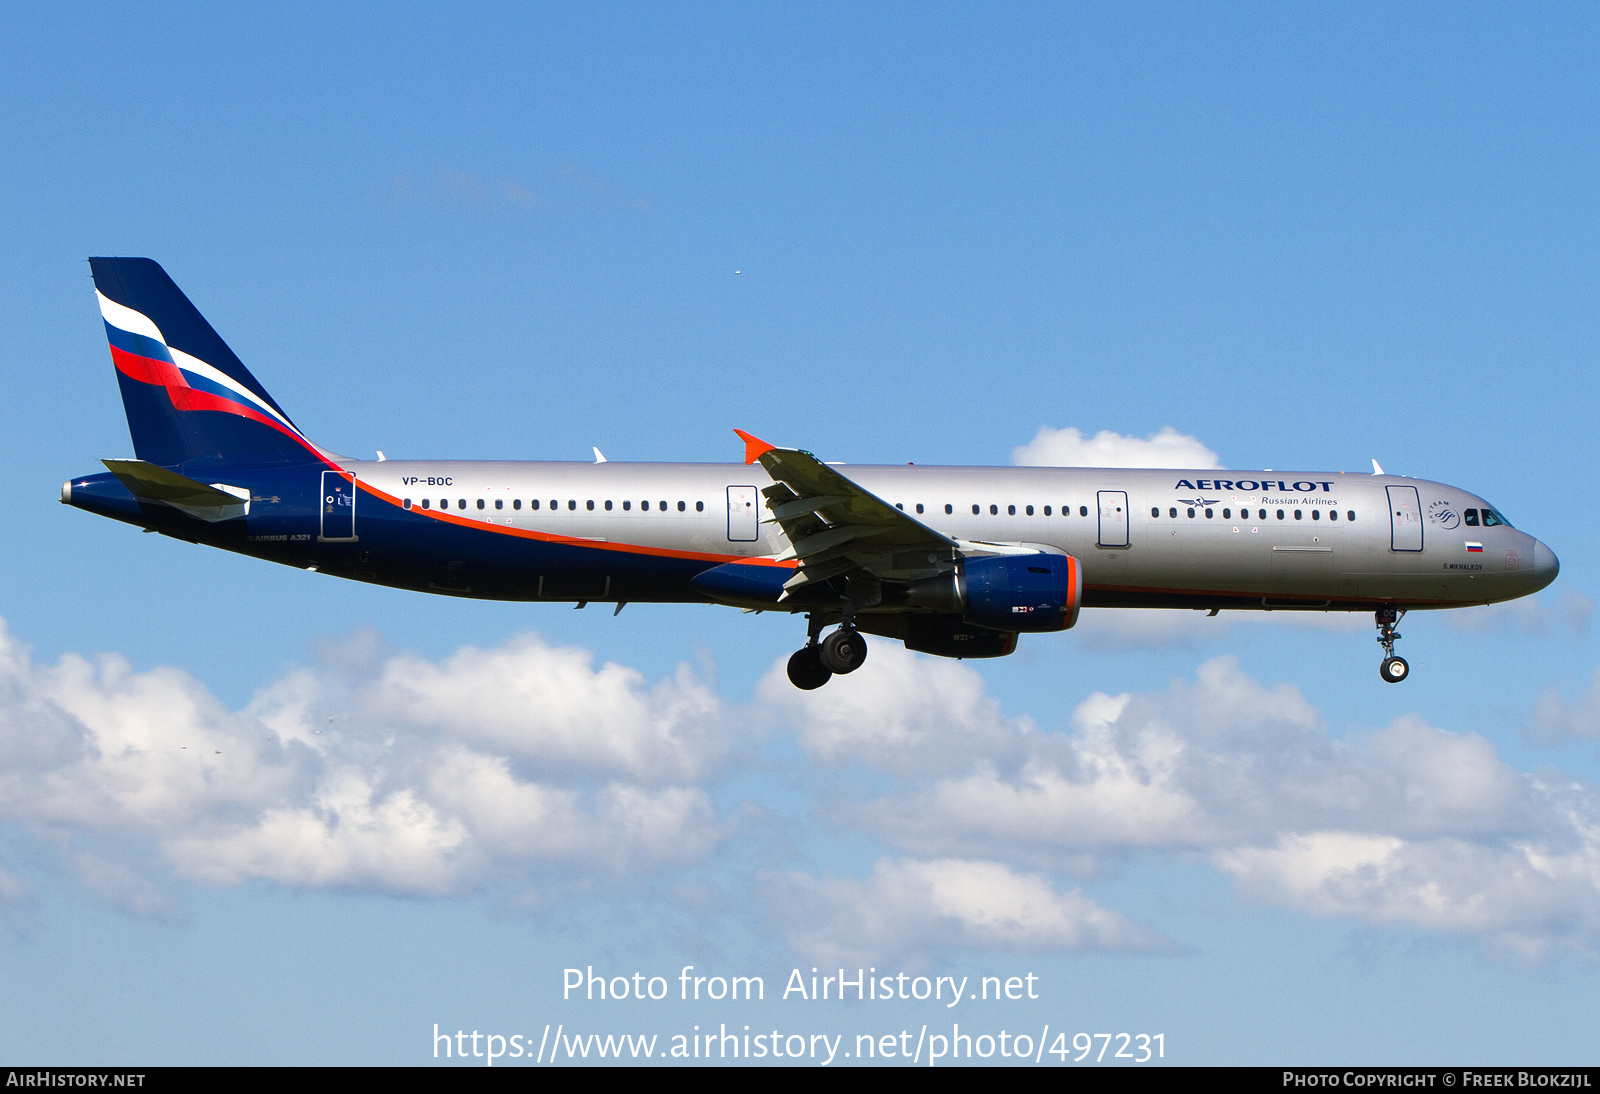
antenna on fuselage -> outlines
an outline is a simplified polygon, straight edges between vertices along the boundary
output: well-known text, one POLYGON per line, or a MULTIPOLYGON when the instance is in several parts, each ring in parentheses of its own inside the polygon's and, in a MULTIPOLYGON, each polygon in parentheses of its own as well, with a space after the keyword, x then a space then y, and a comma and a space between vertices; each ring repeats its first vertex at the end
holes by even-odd
POLYGON ((608 462, 606 458, 597 447, 592 446, 592 450, 595 458, 594 462, 597 464, 608 462))
POLYGON ((1373 474, 1380 476, 1385 475, 1386 473, 1375 458, 1371 460, 1373 469, 1373 474))

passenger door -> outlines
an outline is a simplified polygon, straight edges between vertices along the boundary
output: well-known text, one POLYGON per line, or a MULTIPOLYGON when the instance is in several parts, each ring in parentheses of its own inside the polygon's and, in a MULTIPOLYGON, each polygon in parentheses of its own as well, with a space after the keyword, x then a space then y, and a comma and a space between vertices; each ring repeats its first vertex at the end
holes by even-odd
POLYGON ((1421 509, 1417 488, 1393 485, 1386 487, 1388 497, 1391 523, 1391 549, 1395 551, 1418 552, 1423 551, 1423 526, 1421 509))

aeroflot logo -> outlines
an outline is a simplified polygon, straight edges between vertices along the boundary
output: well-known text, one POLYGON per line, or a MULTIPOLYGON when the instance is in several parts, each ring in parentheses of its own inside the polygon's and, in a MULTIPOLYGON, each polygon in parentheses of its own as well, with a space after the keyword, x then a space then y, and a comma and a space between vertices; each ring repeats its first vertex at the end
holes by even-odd
POLYGON ((1281 480, 1195 480, 1179 479, 1174 488, 1201 491, 1278 492, 1331 492, 1332 482, 1298 481, 1287 484, 1281 480))

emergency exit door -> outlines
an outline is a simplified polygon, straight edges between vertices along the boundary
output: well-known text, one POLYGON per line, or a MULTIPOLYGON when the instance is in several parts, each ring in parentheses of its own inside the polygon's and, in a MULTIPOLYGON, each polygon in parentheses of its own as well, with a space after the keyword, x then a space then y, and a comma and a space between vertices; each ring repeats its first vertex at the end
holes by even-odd
POLYGON ((727 491, 727 537, 730 542, 752 542, 758 539, 759 521, 759 511, 757 507, 758 492, 754 486, 728 486, 727 491))
POLYGON ((1102 547, 1129 547, 1128 522, 1128 499, 1125 491, 1099 491, 1097 496, 1099 517, 1098 545, 1102 547))

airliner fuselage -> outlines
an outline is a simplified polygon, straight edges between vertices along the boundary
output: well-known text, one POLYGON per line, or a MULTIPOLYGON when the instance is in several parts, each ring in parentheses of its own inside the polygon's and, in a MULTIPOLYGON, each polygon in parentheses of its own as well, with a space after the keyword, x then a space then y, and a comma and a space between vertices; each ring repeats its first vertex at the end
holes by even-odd
POLYGON ((1386 681, 1405 678, 1406 663, 1393 655, 1394 623, 1406 610, 1481 605, 1528 595, 1554 581, 1559 566, 1551 549, 1511 525, 1483 498, 1444 484, 1380 474, 1026 467, 846 466, 744 435, 747 460, 731 464, 485 462, 346 459, 306 440, 158 267, 145 259, 94 259, 95 280, 139 459, 106 461, 111 473, 71 480, 63 486, 63 502, 148 529, 309 570, 416 591, 464 597, 594 603, 701 602, 807 614, 810 640, 791 663, 791 677, 804 688, 858 667, 866 654, 860 631, 902 639, 912 648, 956 657, 1009 654, 1019 633, 1069 628, 1081 607, 1372 611, 1378 623, 1386 681), (820 643, 823 626, 840 629, 820 643))

